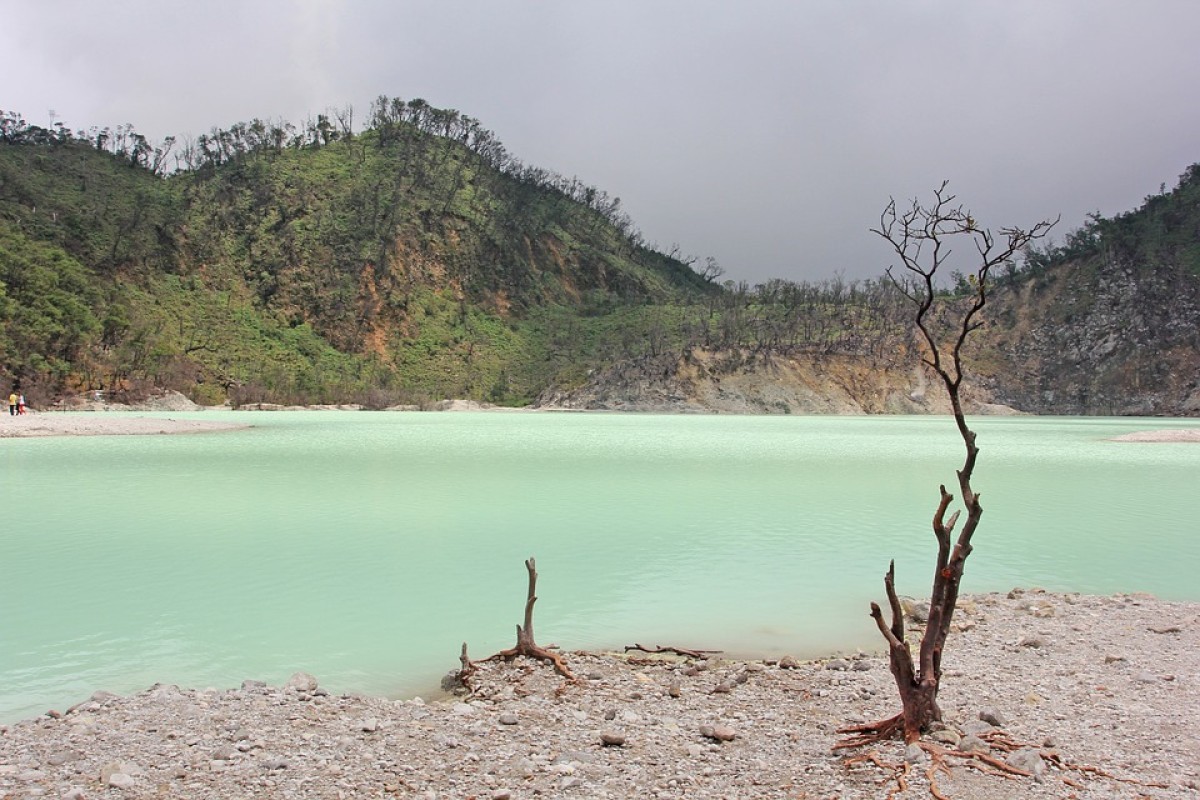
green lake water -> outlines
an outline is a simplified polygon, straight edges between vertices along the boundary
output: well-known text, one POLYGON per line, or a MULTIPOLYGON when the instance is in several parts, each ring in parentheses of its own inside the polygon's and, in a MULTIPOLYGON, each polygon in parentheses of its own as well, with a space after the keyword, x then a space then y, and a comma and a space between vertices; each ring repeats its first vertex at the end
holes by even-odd
MULTIPOLYGON (((536 556, 540 575, 535 625, 538 642, 572 649, 667 644, 751 654, 808 656, 881 644, 867 613, 870 600, 884 600, 881 577, 894 557, 901 594, 927 594, 935 545, 929 524, 941 483, 952 485, 963 447, 947 417, 769 417, 514 413, 202 412, 197 418, 248 421, 249 430, 200 435, 0 439, 0 722, 81 702, 97 688, 126 694, 159 682, 231 688, 248 677, 278 684, 298 669, 312 672, 329 691, 405 696, 431 693, 466 641, 477 659, 511 645, 524 610, 526 557, 536 556)), ((985 510, 963 583, 966 593, 1032 586, 1085 592, 1148 591, 1167 598, 1200 600, 1199 444, 1114 443, 1107 438, 1130 431, 1200 426, 1195 419, 975 418, 981 452, 975 479, 985 510)))

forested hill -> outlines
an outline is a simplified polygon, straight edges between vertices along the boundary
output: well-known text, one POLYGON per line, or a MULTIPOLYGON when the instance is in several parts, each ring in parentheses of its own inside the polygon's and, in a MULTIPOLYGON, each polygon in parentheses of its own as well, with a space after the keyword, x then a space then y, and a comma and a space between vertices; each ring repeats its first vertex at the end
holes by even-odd
POLYGON ((373 106, 369 129, 355 133, 349 118, 323 115, 301 127, 257 120, 213 131, 183 146, 169 140, 156 148, 130 128, 72 133, 61 124, 50 130, 28 125, 15 114, 3 114, 0 144, 0 321, 0 372, 36 396, 89 387, 139 393, 153 387, 175 387, 203 402, 267 399, 287 402, 394 401, 456 396, 522 403, 548 383, 620 355, 649 325, 643 306, 682 303, 720 290, 686 264, 646 246, 617 200, 605 192, 519 162, 478 122, 457 112, 381 97, 373 106), (164 176, 170 158, 180 169, 164 176))
MULTIPOLYGON (((911 326, 912 308, 889 280, 716 285, 721 270, 711 259, 701 267, 648 247, 617 199, 592 186, 519 162, 477 121, 458 112, 382 97, 373 104, 365 130, 356 130, 349 108, 298 125, 254 120, 183 142, 150 143, 130 127, 85 131, 30 126, 15 114, 0 112, 0 388, 18 385, 37 407, 67 393, 103 388, 115 400, 173 388, 201 403, 361 403, 372 408, 456 397, 518 405, 536 400, 578 407, 781 412, 935 410, 926 397, 911 326)), ((1141 208, 1108 220, 1096 215, 1061 244, 1030 251, 995 275, 983 329, 971 339, 967 377, 976 400, 1039 413, 1200 414, 1200 167, 1193 166, 1173 189, 1148 198, 1141 208)), ((964 277, 940 299, 953 304, 964 277)))

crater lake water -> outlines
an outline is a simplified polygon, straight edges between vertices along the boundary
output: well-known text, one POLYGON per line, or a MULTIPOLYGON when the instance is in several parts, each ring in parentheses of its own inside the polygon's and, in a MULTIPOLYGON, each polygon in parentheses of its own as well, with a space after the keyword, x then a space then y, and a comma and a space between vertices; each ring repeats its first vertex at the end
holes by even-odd
MULTIPOLYGON (((525 558, 536 556, 539 576, 535 623, 538 642, 576 649, 665 644, 767 656, 813 656, 855 648, 882 649, 867 604, 883 600, 882 575, 894 557, 901 594, 928 594, 935 544, 929 525, 941 482, 952 488, 964 449, 948 417, 786 417, 515 413, 199 412, 197 418, 247 422, 252 429, 194 435, 0 439, 3 490, 0 494, 0 722, 78 703, 99 688, 124 694, 162 682, 194 687, 233 687, 249 677, 279 684, 298 669, 313 673, 329 691, 408 696, 433 692, 466 640, 475 659, 512 645, 525 606, 525 558)), ((1200 444, 1118 443, 1109 438, 1130 431, 1200 426, 1197 420, 1009 417, 971 419, 982 448, 974 482, 985 509, 964 579, 965 593, 1034 586, 1092 593, 1145 591, 1173 599, 1199 600, 1200 444)))

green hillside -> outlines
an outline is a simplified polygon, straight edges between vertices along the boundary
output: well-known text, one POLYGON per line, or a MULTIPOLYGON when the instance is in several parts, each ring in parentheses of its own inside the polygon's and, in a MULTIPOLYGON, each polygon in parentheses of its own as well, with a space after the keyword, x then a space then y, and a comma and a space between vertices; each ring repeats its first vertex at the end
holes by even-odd
POLYGON ((552 380, 569 380, 609 357, 637 354, 642 332, 661 323, 661 310, 720 291, 685 264, 646 247, 616 202, 601 191, 515 161, 474 119, 423 104, 379 98, 368 131, 338 130, 324 115, 304 128, 254 121, 202 136, 176 153, 182 169, 164 177, 158 155, 128 129, 121 141, 33 128, 8 114, 0 154, 0 279, 3 283, 0 369, 34 396, 95 387, 137 394, 154 387, 176 388, 202 402, 244 401, 386 403, 455 396, 523 403, 552 380))

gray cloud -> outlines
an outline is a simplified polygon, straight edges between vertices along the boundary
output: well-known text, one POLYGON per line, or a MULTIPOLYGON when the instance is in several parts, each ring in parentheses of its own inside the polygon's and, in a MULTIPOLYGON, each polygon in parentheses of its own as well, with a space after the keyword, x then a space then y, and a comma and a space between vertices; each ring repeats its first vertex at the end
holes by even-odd
POLYGON ((747 2, 607 0, 602 2, 351 0, 211 0, 203 2, 48 0, 38 3, 3 0, 0 46, 6 57, 0 104, 44 124, 50 108, 74 128, 130 122, 150 136, 191 135, 254 116, 299 121, 328 107, 353 104, 361 120, 376 94, 419 98, 478 117, 522 160, 578 177, 617 195, 651 242, 719 260, 733 279, 871 277, 887 266, 887 250, 866 231, 889 196, 925 195, 944 178, 981 221, 999 227, 1063 214, 1063 234, 1095 209, 1108 216, 1132 208, 1199 159, 1200 108, 1192 85, 1200 69, 1200 4, 1184 1, 1061 0, 747 2))

